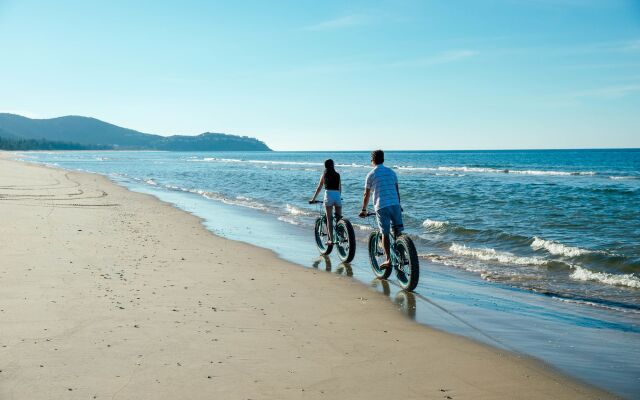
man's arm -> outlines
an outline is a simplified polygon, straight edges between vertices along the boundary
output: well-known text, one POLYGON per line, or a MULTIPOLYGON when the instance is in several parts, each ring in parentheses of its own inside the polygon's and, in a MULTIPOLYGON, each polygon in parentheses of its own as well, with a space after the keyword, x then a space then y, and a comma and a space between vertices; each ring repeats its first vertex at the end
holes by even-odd
POLYGON ((399 203, 401 202, 400 194, 399 189, 398 183, 397 182, 395 186, 397 194, 399 203))
POLYGON ((361 211, 359 215, 360 217, 364 217, 366 216, 366 212, 368 205, 370 197, 370 189, 368 188, 366 188, 363 196, 362 207, 361 211))

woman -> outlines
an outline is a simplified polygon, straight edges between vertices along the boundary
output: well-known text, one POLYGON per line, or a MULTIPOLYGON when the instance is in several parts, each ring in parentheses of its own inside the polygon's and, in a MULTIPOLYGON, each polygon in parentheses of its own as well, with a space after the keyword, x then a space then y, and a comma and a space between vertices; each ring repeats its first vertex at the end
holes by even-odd
POLYGON ((341 190, 341 183, 340 174, 335 171, 333 159, 329 159, 324 162, 325 169, 321 177, 315 192, 309 203, 314 202, 320 191, 323 186, 325 187, 324 202, 326 213, 329 238, 327 245, 332 245, 333 231, 333 225, 332 221, 333 213, 333 209, 335 206, 335 214, 337 219, 340 218, 342 209, 341 190))

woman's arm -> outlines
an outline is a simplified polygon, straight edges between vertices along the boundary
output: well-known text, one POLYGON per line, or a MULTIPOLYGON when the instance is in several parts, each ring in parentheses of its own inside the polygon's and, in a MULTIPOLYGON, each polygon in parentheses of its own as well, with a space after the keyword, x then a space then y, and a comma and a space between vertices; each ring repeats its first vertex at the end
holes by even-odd
POLYGON ((322 175, 316 189, 314 194, 310 201, 311 202, 315 201, 324 183, 324 175, 322 175))

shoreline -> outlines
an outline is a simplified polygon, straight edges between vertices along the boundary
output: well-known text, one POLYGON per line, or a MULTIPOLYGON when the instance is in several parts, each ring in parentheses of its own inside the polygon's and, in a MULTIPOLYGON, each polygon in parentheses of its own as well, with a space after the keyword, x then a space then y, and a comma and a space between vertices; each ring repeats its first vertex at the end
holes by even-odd
POLYGON ((1 248, 9 265, 2 274, 12 285, 2 307, 3 320, 9 329, 1 345, 0 394, 20 398, 19 381, 41 388, 28 397, 38 398, 54 392, 62 396, 110 395, 119 397, 158 398, 158 393, 193 398, 215 394, 263 398, 342 398, 384 398, 405 396, 409 398, 509 398, 516 394, 525 398, 614 398, 610 394, 563 375, 541 362, 414 323, 395 311, 392 303, 358 282, 303 268, 277 257, 273 251, 219 237, 207 230, 200 218, 152 197, 127 190, 102 176, 7 160, 0 153, 0 177, 5 184, 0 185, 0 203, 4 219, 13 222, 4 236, 10 237, 9 246, 1 248), (34 299, 34 273, 48 282, 71 282, 71 292, 79 302, 92 297, 84 309, 66 300, 66 289, 54 290, 54 297, 34 299), (102 355, 102 370, 130 370, 128 374, 101 377, 100 371, 86 371, 90 359, 102 355), (59 363, 57 376, 47 376, 39 366, 28 362, 59 363), (214 360, 200 351, 213 343, 214 360), (60 317, 58 326, 43 318, 51 313, 60 317), (53 272, 48 267, 50 254, 65 255, 54 260, 53 272), (111 347, 117 347, 120 359, 108 358, 111 347), (46 235, 33 243, 34 227, 46 235), (23 315, 41 316, 23 325, 23 315), (27 244, 31 252, 23 254, 15 250, 27 244), (166 354, 178 348, 189 356, 166 354), (218 293, 225 293, 210 305, 204 305, 218 293), (25 301, 11 290, 24 291, 25 301), (86 338, 86 331, 103 334, 86 338), (20 188, 27 180, 37 183, 20 188), (63 304, 78 313, 68 313, 63 304), (139 345, 147 351, 135 352, 139 345), (113 247, 123 251, 114 255, 113 247), (38 329, 47 324, 46 333, 38 329))

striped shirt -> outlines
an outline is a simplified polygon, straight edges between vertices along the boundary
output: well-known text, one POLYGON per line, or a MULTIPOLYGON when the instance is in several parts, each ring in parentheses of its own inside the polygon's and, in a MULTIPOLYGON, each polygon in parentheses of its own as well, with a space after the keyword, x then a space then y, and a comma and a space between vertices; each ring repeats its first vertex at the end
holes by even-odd
POLYGON ((374 207, 376 211, 387 206, 398 205, 400 204, 396 187, 398 181, 395 172, 381 164, 370 171, 366 177, 365 186, 366 189, 370 189, 373 200, 374 207))

